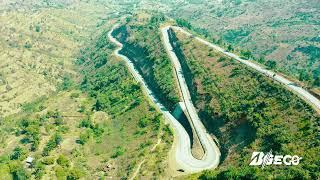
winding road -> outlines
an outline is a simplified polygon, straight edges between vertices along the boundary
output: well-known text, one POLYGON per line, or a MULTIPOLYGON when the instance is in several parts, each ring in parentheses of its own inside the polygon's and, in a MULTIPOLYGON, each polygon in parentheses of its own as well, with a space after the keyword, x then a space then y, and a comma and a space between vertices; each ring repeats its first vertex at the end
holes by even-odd
MULTIPOLYGON (((203 39, 199 37, 194 37, 195 39, 204 44, 236 60, 252 68, 266 76, 273 79, 278 82, 282 84, 282 85, 298 95, 315 108, 317 112, 320 112, 320 100, 318 99, 306 90, 299 86, 295 85, 295 83, 276 73, 272 71, 266 69, 261 66, 254 63, 248 60, 245 60, 234 54, 230 52, 228 52, 224 49, 203 39)), ((193 36, 193 35, 180 27, 172 26, 168 26, 165 28, 172 28, 181 32, 189 36, 193 36)))
MULTIPOLYGON (((199 172, 206 169, 213 169, 219 165, 221 155, 219 149, 207 131, 199 118, 196 110, 191 100, 191 96, 186 83, 180 63, 170 44, 168 30, 171 28, 192 37, 193 35, 180 27, 172 26, 168 26, 161 28, 163 38, 163 42, 171 60, 177 76, 179 88, 182 94, 183 102, 186 106, 186 110, 191 120, 192 125, 196 133, 205 152, 204 156, 199 160, 193 157, 191 150, 191 143, 190 138, 183 126, 173 116, 156 98, 138 71, 134 66, 133 62, 127 57, 119 53, 123 46, 117 39, 112 36, 113 30, 118 27, 117 23, 108 34, 110 41, 116 44, 119 47, 113 53, 126 61, 127 66, 134 77, 141 85, 144 92, 156 106, 159 111, 161 111, 165 118, 166 122, 170 124, 174 131, 174 141, 173 146, 170 152, 169 158, 174 160, 174 167, 178 170, 182 170, 186 173, 192 173, 199 172)), ((313 106, 319 113, 320 107, 320 101, 306 90, 297 86, 293 82, 278 74, 252 62, 241 58, 239 56, 227 51, 224 49, 199 37, 194 37, 198 41, 252 68, 266 76, 271 78, 278 82, 301 97, 313 106)))
MULTIPOLYGON (((143 78, 135 67, 131 60, 127 57, 119 53, 123 46, 117 39, 112 36, 113 30, 117 28, 119 24, 117 24, 109 31, 108 36, 111 42, 115 43, 119 47, 113 52, 118 56, 126 61, 127 66, 134 77, 142 86, 143 90, 150 99, 156 105, 157 109, 161 111, 165 118, 167 123, 169 123, 173 129, 175 134, 174 139, 173 147, 169 155, 169 158, 175 161, 174 167, 175 165, 176 170, 182 170, 186 173, 192 173, 199 172, 206 169, 212 169, 218 166, 220 159, 220 153, 219 149, 215 143, 212 138, 207 132, 200 120, 192 103, 190 98, 190 94, 186 85, 183 75, 179 70, 182 67, 173 58, 174 66, 178 73, 179 83, 182 91, 185 104, 190 115, 196 131, 202 145, 205 151, 204 157, 200 160, 193 157, 191 153, 191 143, 190 138, 186 131, 180 123, 173 116, 155 97, 150 89, 147 85, 143 78)), ((163 35, 165 42, 169 41, 167 32, 163 30, 163 35)), ((171 52, 170 46, 165 45, 167 49, 171 52)), ((169 55, 172 58, 176 57, 174 53, 169 55)))

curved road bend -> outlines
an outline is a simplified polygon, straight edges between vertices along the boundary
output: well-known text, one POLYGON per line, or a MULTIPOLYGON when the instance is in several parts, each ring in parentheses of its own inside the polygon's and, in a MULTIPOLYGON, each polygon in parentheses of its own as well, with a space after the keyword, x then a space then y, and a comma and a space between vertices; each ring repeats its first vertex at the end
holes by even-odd
MULTIPOLYGON (((201 38, 197 37, 194 38, 196 39, 202 43, 230 57, 235 59, 240 62, 252 68, 266 76, 275 80, 279 82, 289 89, 290 90, 291 90, 301 97, 314 107, 315 107, 318 112, 320 112, 320 100, 318 99, 306 90, 302 88, 297 86, 291 81, 280 75, 275 73, 275 72, 268 70, 248 60, 245 60, 234 54, 230 52, 228 52, 224 49, 201 38)), ((180 27, 173 26, 169 26, 166 28, 172 28, 181 32, 189 36, 193 35, 180 27)))
MULTIPOLYGON (((125 60, 130 71, 136 80, 141 84, 143 89, 145 92, 156 106, 163 114, 167 122, 171 125, 173 129, 175 134, 174 150, 174 157, 170 157, 175 160, 176 168, 183 169, 185 173, 192 173, 199 172, 206 169, 211 169, 217 167, 219 163, 220 159, 220 152, 217 146, 210 135, 206 133, 203 125, 198 122, 194 122, 196 130, 200 137, 201 144, 202 144, 206 151, 204 157, 200 160, 194 158, 191 153, 191 147, 190 138, 186 131, 183 127, 172 115, 154 96, 152 92, 148 87, 143 78, 135 68, 131 60, 127 57, 119 53, 123 46, 122 44, 115 39, 112 35, 113 30, 119 26, 117 24, 109 31, 108 36, 111 42, 115 43, 115 44, 120 47, 115 50, 115 54, 125 60)), ((198 115, 192 114, 194 116, 198 115)))

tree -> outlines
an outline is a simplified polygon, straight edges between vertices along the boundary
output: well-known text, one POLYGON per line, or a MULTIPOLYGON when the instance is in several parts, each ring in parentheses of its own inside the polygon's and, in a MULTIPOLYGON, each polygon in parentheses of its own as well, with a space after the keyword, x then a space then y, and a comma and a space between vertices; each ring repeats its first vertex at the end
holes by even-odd
POLYGON ((58 126, 59 126, 63 124, 63 119, 60 117, 54 119, 54 124, 58 126))
POLYGON ((61 142, 62 140, 62 138, 60 134, 56 133, 57 134, 54 134, 48 142, 46 146, 43 151, 42 155, 44 156, 48 156, 50 151, 57 147, 61 142))
POLYGON ((35 27, 35 31, 38 32, 40 32, 41 28, 40 29, 40 25, 36 25, 35 27))
POLYGON ((27 153, 19 146, 17 146, 13 151, 11 155, 10 156, 11 161, 12 160, 16 160, 19 159, 27 153))
POLYGON ((229 52, 234 50, 234 48, 230 45, 228 45, 227 50, 228 52, 229 50, 229 52))
POLYGON ((246 59, 250 59, 252 57, 252 53, 248 50, 242 50, 240 53, 243 58, 246 59))
POLYGON ((260 57, 258 60, 259 63, 265 63, 265 58, 264 57, 260 57))
POLYGON ((265 64, 267 66, 271 69, 274 69, 276 67, 277 63, 276 62, 272 60, 268 60, 265 64))
POLYGON ((10 173, 10 168, 7 164, 3 163, 0 163, 0 174, 2 179, 11 179, 12 177, 10 173))
POLYGON ((68 175, 68 171, 60 166, 58 164, 56 167, 55 165, 54 171, 55 169, 55 174, 58 180, 59 179, 66 179, 67 175, 68 175))
POLYGON ((301 70, 299 74, 299 80, 302 81, 311 81, 312 79, 312 74, 311 73, 304 70, 301 70))
POLYGON ((102 102, 98 99, 97 100, 93 107, 94 107, 95 110, 99 111, 103 110, 103 106, 102 102))
POLYGON ((89 119, 84 119, 80 121, 79 127, 91 128, 93 126, 91 120, 89 119))
POLYGON ((179 18, 180 19, 176 19, 176 22, 178 26, 185 27, 189 29, 192 29, 192 24, 191 26, 190 22, 187 21, 187 20, 179 18))
POLYGON ((314 78, 313 85, 317 87, 319 87, 320 85, 320 76, 318 75, 319 76, 314 76, 314 78))
POLYGON ((148 118, 144 117, 145 118, 141 118, 138 123, 138 126, 141 128, 143 128, 147 126, 149 122, 150 122, 148 118))
POLYGON ((70 89, 71 85, 72 87, 74 83, 73 81, 69 75, 64 75, 62 84, 60 85, 59 89, 63 90, 67 90, 70 89))

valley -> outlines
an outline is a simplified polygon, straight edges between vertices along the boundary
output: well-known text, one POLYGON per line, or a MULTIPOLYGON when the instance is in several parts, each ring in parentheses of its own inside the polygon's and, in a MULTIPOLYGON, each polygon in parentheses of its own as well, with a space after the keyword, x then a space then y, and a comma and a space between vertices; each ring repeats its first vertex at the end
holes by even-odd
POLYGON ((89 1, 69 0, 18 0, 8 1, 0 1, 0 175, 2 179, 201 179, 319 179, 319 124, 320 120, 319 61, 319 7, 317 1, 233 0, 212 1, 204 0, 188 0, 184 1, 168 0, 157 1, 143 0, 122 1, 108 0, 89 1), (255 151, 280 155, 296 155, 302 158, 299 164, 294 166, 263 163, 258 166, 249 165, 255 151))

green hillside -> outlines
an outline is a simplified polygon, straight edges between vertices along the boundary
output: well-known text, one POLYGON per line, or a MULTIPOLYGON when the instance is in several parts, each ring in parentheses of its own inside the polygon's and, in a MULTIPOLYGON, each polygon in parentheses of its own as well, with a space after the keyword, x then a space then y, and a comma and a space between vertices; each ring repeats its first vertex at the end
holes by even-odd
POLYGON ((204 121, 206 128, 218 138, 220 143, 222 155, 221 164, 217 171, 207 172, 200 176, 202 178, 216 177, 217 178, 256 178, 300 178, 313 179, 319 176, 319 169, 317 165, 319 162, 316 157, 319 150, 319 140, 317 136, 318 125, 320 118, 317 114, 311 107, 298 97, 271 80, 262 75, 200 43, 194 39, 179 33, 176 35, 172 34, 172 41, 178 40, 176 51, 182 63, 187 82, 192 94, 192 99, 199 111, 200 118, 204 121), (255 167, 249 166, 251 155, 253 151, 269 152, 271 150, 277 154, 295 154, 301 157, 304 157, 299 166, 270 166, 263 169, 255 167))

